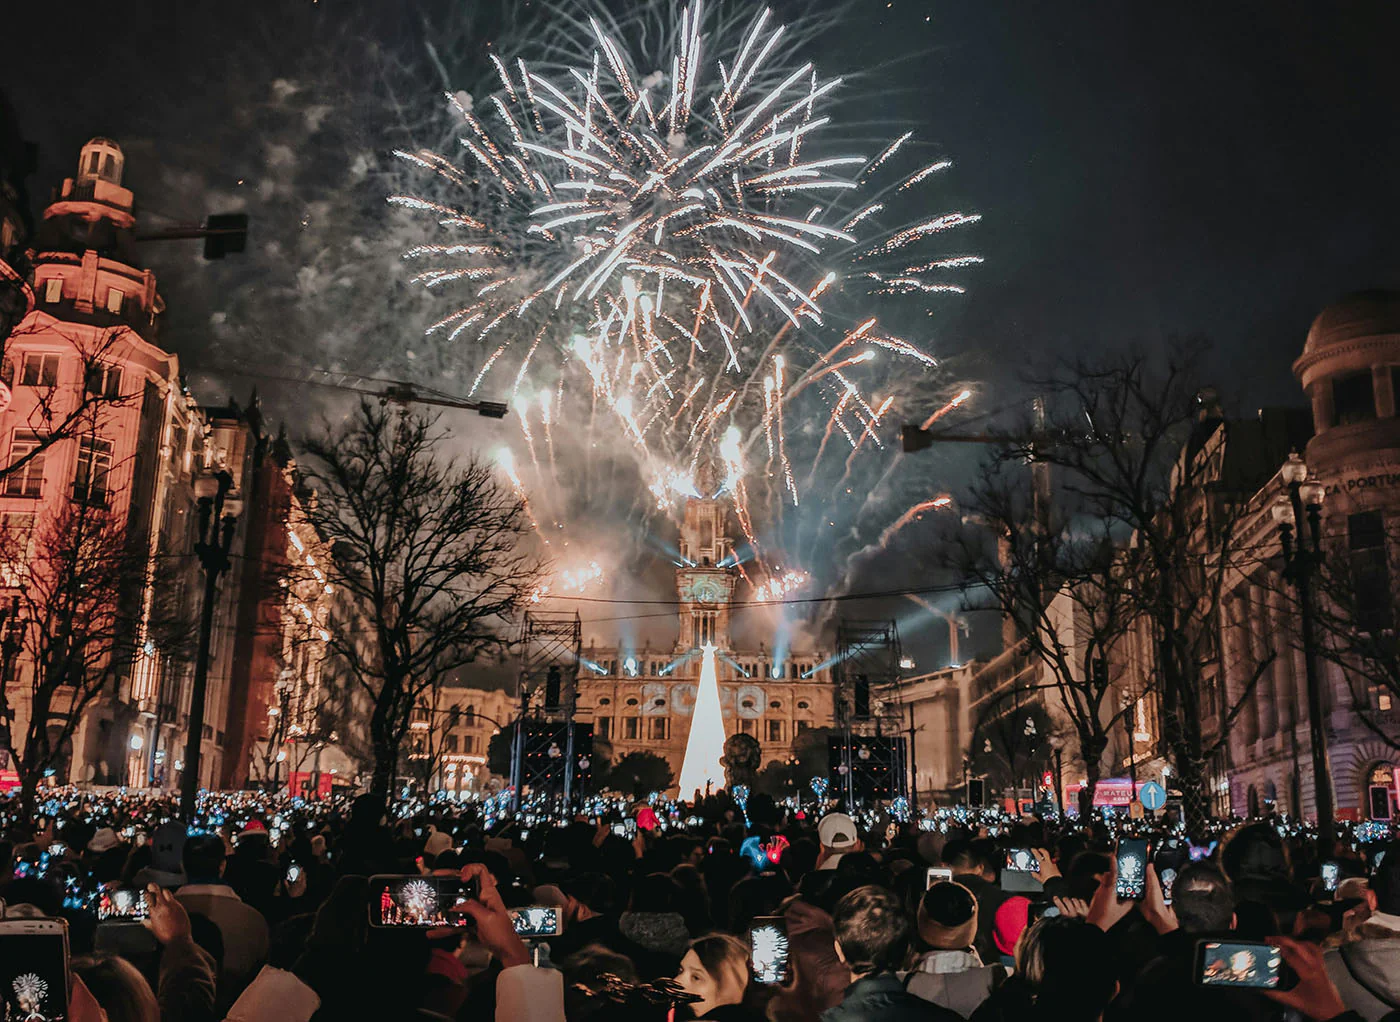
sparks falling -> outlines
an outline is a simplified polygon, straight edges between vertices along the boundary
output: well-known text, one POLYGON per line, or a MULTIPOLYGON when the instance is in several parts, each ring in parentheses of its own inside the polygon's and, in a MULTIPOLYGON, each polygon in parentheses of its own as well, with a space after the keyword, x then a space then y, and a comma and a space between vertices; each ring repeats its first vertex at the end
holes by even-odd
MULTIPOLYGON (((711 19, 703 1, 695 0, 668 26, 673 50, 659 71, 639 64, 624 33, 609 30, 581 4, 572 20, 585 34, 568 63, 550 48, 494 60, 501 88, 484 103, 448 96, 462 122, 460 159, 430 151, 397 152, 455 200, 396 194, 389 202, 433 221, 433 237, 404 254, 418 270, 413 281, 456 300, 428 332, 461 344, 476 389, 491 385, 508 389, 531 461, 523 468, 503 462, 518 490, 559 491, 554 445, 566 422, 593 431, 598 410, 614 421, 605 438, 622 440, 636 458, 656 511, 669 512, 678 498, 700 495, 695 481, 719 473, 756 558, 763 561, 762 512, 798 507, 817 470, 794 472, 788 429, 813 423, 859 448, 881 450, 894 397, 870 397, 882 382, 932 370, 938 363, 920 341, 891 335, 862 304, 865 299, 926 301, 963 290, 952 275, 979 259, 941 249, 950 235, 980 216, 955 210, 891 223, 896 197, 921 193, 949 172, 949 159, 929 160, 908 132, 868 154, 841 144, 852 128, 834 116, 841 78, 823 78, 768 9, 747 23, 711 19), (532 394, 546 394, 532 425, 532 394)), ((563 510, 548 504, 539 516, 558 522, 563 510)))

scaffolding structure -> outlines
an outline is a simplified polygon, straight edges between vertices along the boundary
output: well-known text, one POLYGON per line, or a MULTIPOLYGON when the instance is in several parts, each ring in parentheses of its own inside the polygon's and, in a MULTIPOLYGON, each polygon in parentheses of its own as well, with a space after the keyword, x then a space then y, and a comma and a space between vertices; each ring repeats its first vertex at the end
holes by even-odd
POLYGON ((581 621, 577 612, 570 614, 527 613, 522 623, 519 643, 521 662, 519 681, 519 705, 512 748, 511 773, 512 809, 518 811, 523 791, 553 795, 563 808, 571 808, 582 780, 585 784, 591 774, 591 726, 574 724, 582 640, 581 621))
POLYGON ((897 627, 893 621, 842 620, 838 627, 834 669, 839 733, 834 782, 840 788, 847 810, 854 813, 863 797, 891 799, 907 795, 906 741, 900 735, 902 724, 898 704, 885 704, 874 699, 872 694, 883 687, 899 684, 901 651, 897 627))

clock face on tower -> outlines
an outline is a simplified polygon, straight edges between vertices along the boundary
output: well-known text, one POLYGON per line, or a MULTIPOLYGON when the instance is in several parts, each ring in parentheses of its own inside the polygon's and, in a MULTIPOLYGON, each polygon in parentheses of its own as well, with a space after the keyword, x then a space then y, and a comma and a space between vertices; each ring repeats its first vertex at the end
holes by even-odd
POLYGON ((716 578, 701 577, 692 579, 680 589, 680 598, 699 603, 724 603, 725 593, 724 583, 716 578))

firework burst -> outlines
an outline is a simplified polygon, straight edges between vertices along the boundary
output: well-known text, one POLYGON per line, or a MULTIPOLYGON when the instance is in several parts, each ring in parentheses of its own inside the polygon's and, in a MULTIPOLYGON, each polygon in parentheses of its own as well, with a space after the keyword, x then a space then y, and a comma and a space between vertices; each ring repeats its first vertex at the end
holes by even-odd
MULTIPOLYGON (((434 198, 396 194, 389 202, 435 220, 437 237, 404 253, 418 268, 414 282, 455 296, 453 308, 428 329, 457 343, 476 365, 473 386, 508 386, 537 480, 558 483, 554 442, 566 417, 581 430, 602 428, 632 451, 656 509, 667 511, 682 497, 728 492, 756 559, 765 549, 755 526, 800 505, 829 440, 838 433, 854 451, 883 447, 880 431, 896 399, 875 394, 881 382, 932 369, 937 361, 920 343, 893 335, 869 314, 868 303, 962 291, 953 275, 978 257, 937 250, 951 233, 979 217, 950 210, 890 224, 888 208, 937 179, 949 160, 905 162, 917 151, 911 132, 889 140, 872 154, 846 149, 833 105, 842 79, 822 77, 766 9, 746 24, 712 14, 697 0, 665 26, 670 52, 657 69, 630 57, 625 28, 571 8, 564 21, 579 30, 570 46, 493 58, 500 88, 483 103, 450 96, 463 123, 461 161, 428 150, 397 154, 436 178, 434 198), (794 471, 791 428, 815 423, 823 438, 807 473, 794 471)), ((507 458, 513 483, 524 492, 523 469, 507 458)), ((787 591, 783 574, 764 569, 778 592, 787 591)))

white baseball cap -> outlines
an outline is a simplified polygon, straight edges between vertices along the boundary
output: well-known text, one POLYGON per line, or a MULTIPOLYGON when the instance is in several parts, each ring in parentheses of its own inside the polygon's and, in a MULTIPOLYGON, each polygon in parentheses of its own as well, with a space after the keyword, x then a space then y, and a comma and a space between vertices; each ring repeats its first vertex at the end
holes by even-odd
POLYGON ((842 813, 832 813, 822 818, 818 826, 818 838, 821 845, 833 851, 845 851, 853 849, 858 841, 858 832, 855 822, 849 815, 842 813))

